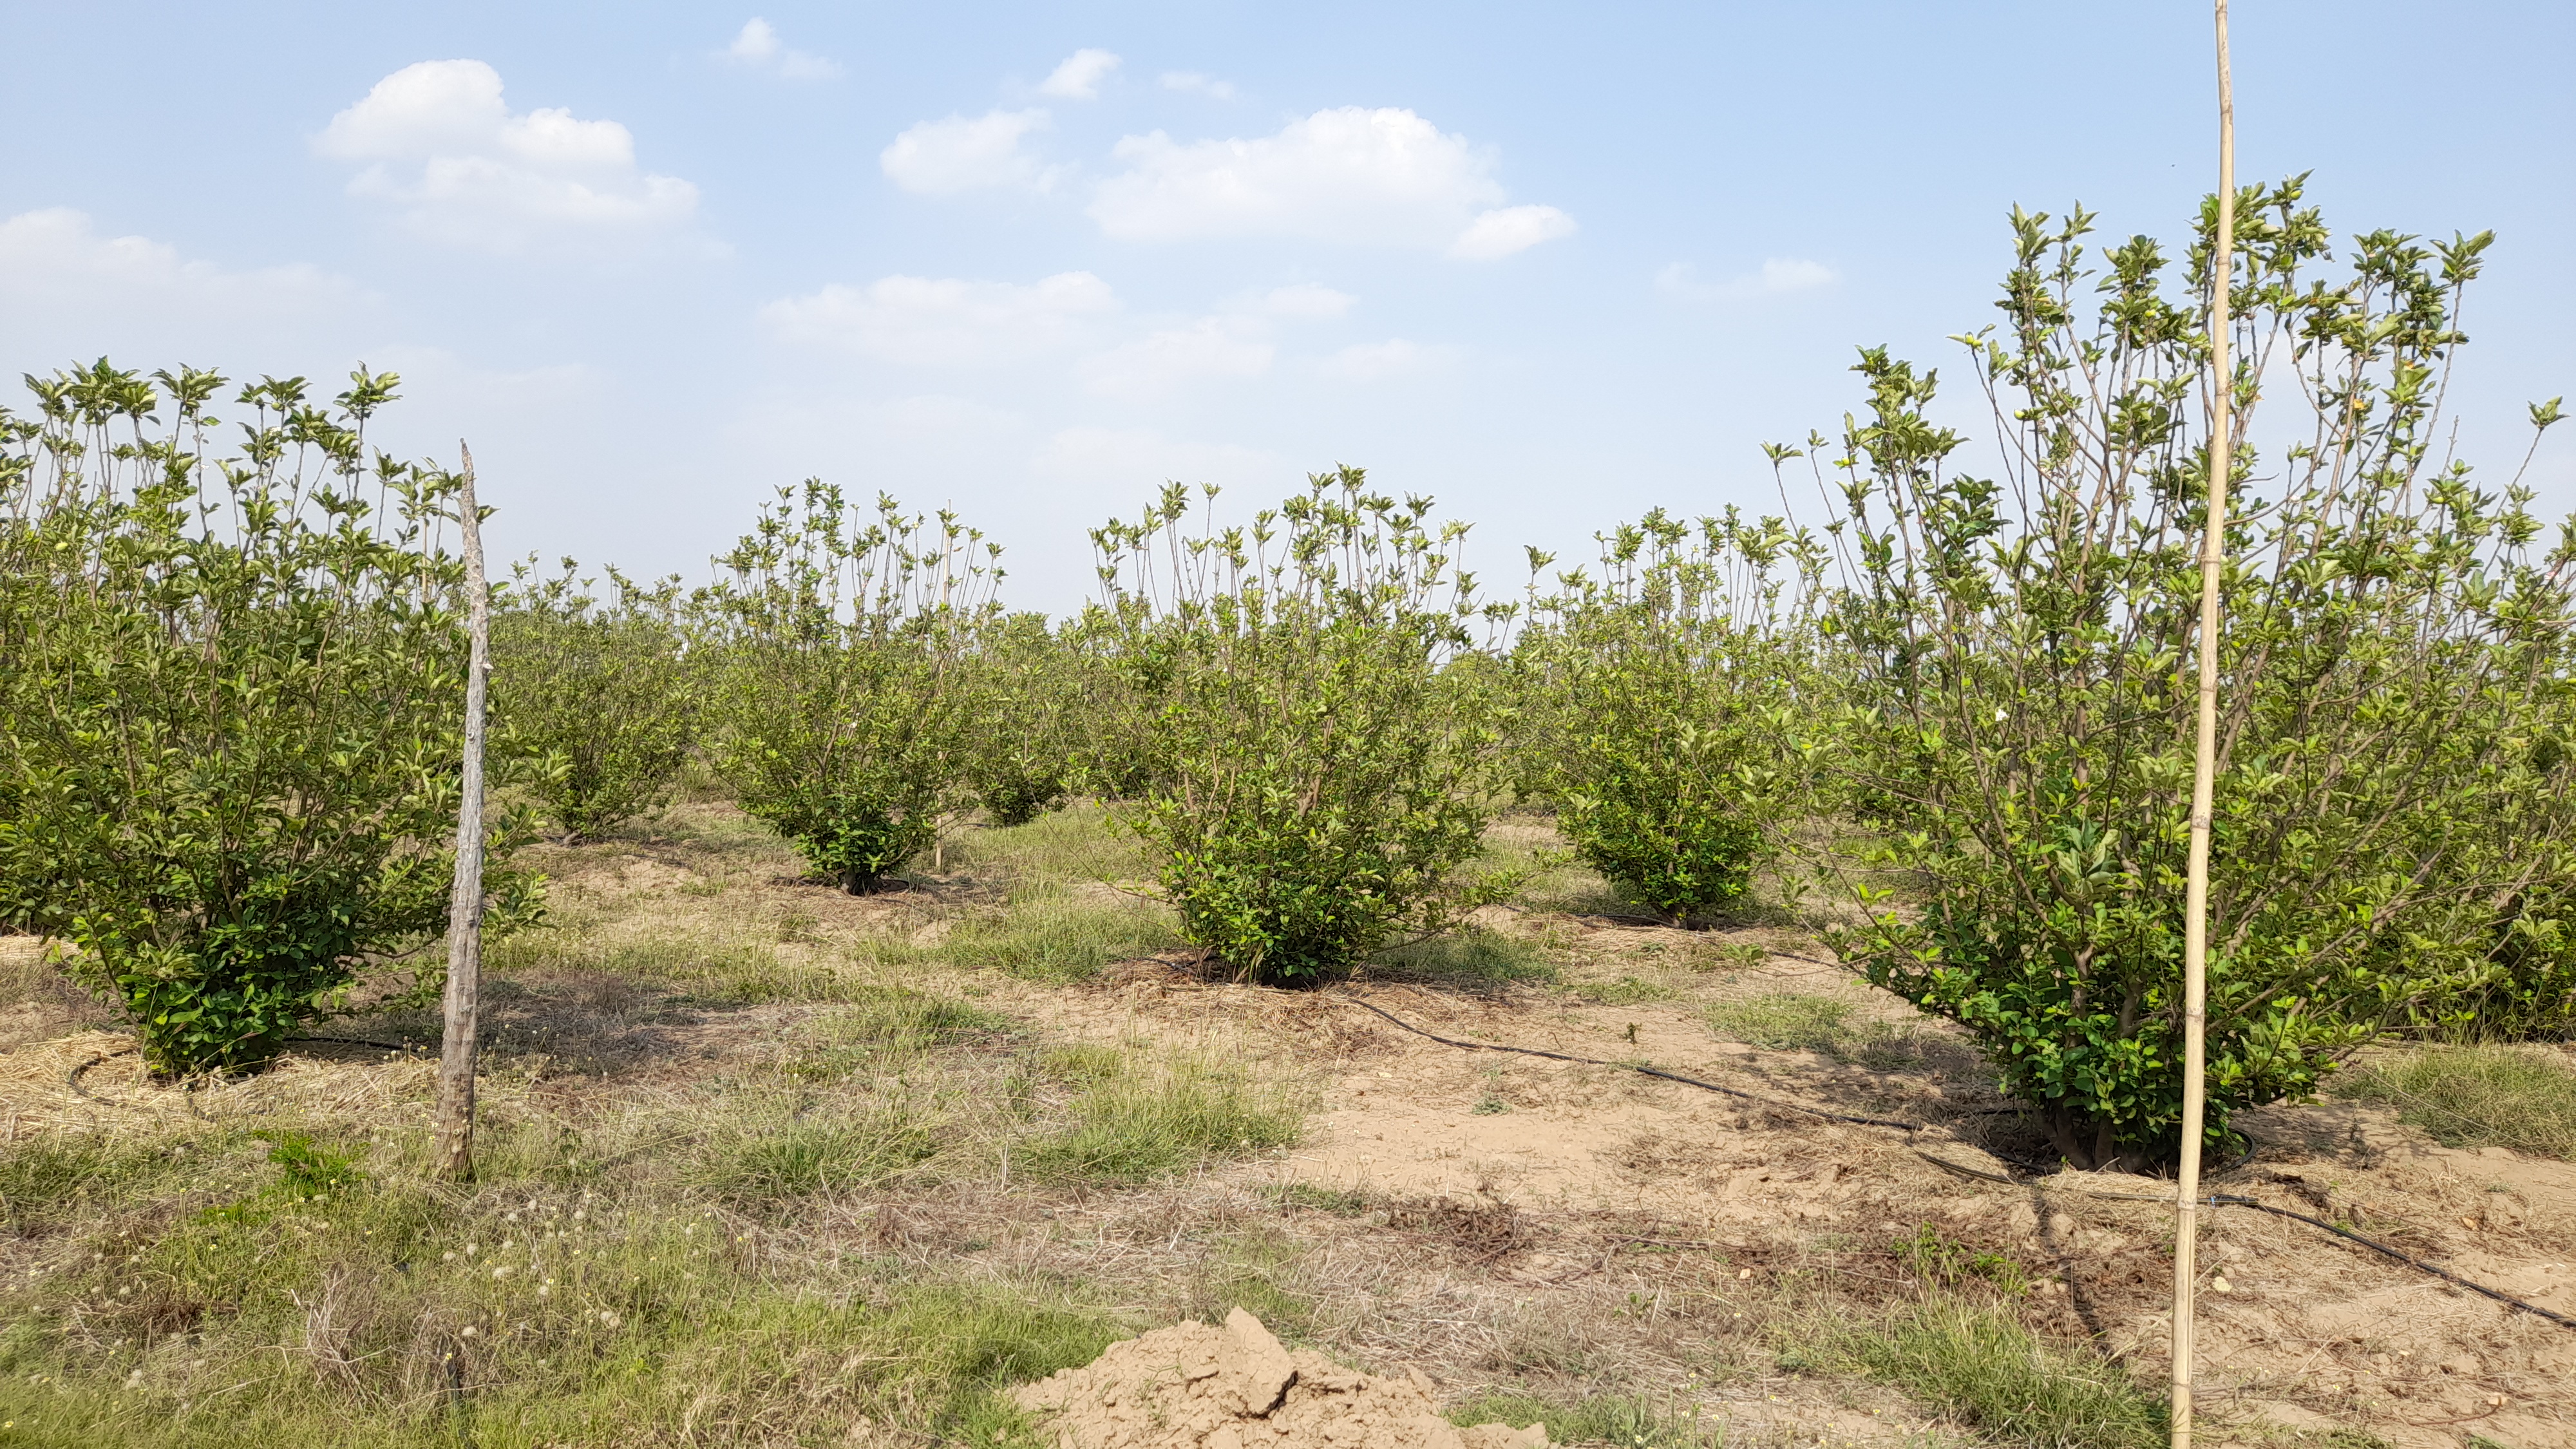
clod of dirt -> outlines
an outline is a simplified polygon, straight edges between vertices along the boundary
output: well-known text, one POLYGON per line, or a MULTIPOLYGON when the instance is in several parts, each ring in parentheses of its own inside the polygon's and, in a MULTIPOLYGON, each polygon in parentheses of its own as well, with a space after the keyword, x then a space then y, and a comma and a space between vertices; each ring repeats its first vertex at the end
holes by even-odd
POLYGON ((1289 1352, 1252 1314, 1237 1306, 1220 1329, 1191 1320, 1113 1345, 1087 1367, 1065 1370, 1015 1391, 1022 1407, 1051 1415, 1057 1449, 1452 1449, 1548 1449, 1543 1423, 1516 1430, 1497 1422, 1459 1430, 1438 1413, 1429 1381, 1413 1369, 1401 1380, 1346 1371, 1314 1352, 1289 1352))

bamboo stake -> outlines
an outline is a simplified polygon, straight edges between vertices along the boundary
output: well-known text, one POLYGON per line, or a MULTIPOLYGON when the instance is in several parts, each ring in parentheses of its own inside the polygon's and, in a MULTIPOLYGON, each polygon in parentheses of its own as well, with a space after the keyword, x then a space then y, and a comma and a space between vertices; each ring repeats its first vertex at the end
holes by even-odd
POLYGON ((2184 1053, 2181 1157, 2178 1174, 2171 1361, 2171 1442, 2175 1449, 2189 1449, 2192 1435, 2192 1383, 2194 1363, 2197 1218, 2205 1113, 2206 983, 2209 865, 2214 807, 2216 734, 2222 628, 2221 591, 2233 449, 2233 370, 2230 329, 2234 218, 2232 81, 2230 67, 2227 0, 2214 0, 2220 136, 2217 212, 2212 261, 2212 412, 2207 509, 2202 547, 2195 768, 2189 832, 2184 960, 2184 1053))
POLYGON ((459 511, 468 596, 469 652, 456 861, 449 927, 449 962, 443 998, 444 1025, 436 1104, 434 1165, 440 1176, 458 1180, 471 1175, 474 1101, 479 1020, 480 928, 484 910, 482 881, 485 723, 489 662, 488 595, 470 450, 460 441, 459 511))

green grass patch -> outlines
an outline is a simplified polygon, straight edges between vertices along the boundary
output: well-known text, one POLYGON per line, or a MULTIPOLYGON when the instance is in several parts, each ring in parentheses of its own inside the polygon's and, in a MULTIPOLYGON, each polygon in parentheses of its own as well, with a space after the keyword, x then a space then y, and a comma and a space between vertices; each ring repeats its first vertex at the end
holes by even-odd
POLYGON ((1382 979, 1413 981, 1436 985, 1490 988, 1503 986, 1553 984, 1560 973, 1537 942, 1477 927, 1469 927, 1385 951, 1368 963, 1367 974, 1382 979))
POLYGON ((922 949, 921 957, 961 967, 995 969, 1018 978, 1061 985, 1086 980, 1110 964, 1184 946, 1168 910, 1149 902, 1088 898, 1047 891, 1018 897, 997 917, 962 920, 939 947, 922 949))
POLYGON ((845 1000, 865 986, 827 965, 787 961, 777 952, 777 922, 771 921, 768 940, 748 934, 677 931, 640 939, 602 940, 569 927, 541 927, 491 943, 486 967, 498 978, 526 977, 549 971, 593 972, 651 984, 703 1001, 738 1004, 815 1000, 845 1000))
POLYGON ((1041 885, 1054 883, 1151 879, 1154 865, 1140 841, 1119 831, 1104 808, 1094 801, 1077 800, 1020 826, 961 830, 950 842, 947 854, 950 871, 1006 878, 1016 883, 1041 885))
POLYGON ((1678 994, 1673 988, 1630 976, 1623 976, 1615 981, 1578 982, 1572 988, 1575 994, 1587 1004, 1608 1005, 1630 1005, 1671 999, 1678 994))
POLYGON ((1317 1210, 1345 1217, 1357 1217, 1370 1210, 1373 1202, 1367 1193, 1354 1189, 1337 1188, 1308 1182, 1291 1182, 1273 1189, 1271 1195, 1281 1207, 1296 1210, 1317 1210))
POLYGON ((1301 1133, 1301 1114, 1283 1093, 1256 1082, 1237 1066, 1200 1057, 1176 1056, 1149 1062, 1126 1057, 1113 1063, 1088 1055, 1078 1061, 1085 1087, 1071 1105, 1067 1125, 1025 1141, 1014 1149, 1015 1168, 1037 1178, 1135 1183, 1154 1180, 1211 1160, 1292 1146, 1301 1133))
POLYGON ((760 1208, 780 1206, 801 1199, 842 1194, 874 1186, 930 1160, 940 1149, 940 1137, 922 1117, 895 1104, 837 1120, 791 1120, 763 1130, 733 1130, 704 1149, 687 1180, 741 1206, 760 1208))
POLYGON ((2165 1403, 2137 1386, 2118 1366, 2084 1349, 2056 1347, 2040 1339, 2000 1307, 1937 1295, 1878 1322, 1854 1322, 1842 1317, 1790 1323, 1780 1344, 1782 1366, 1804 1372, 1865 1375, 1898 1388, 1928 1407, 2004 1443, 2041 1449, 2152 1449, 2167 1442, 2165 1403))
MULTIPOLYGON (((336 1174, 318 1197, 296 1192, 298 1163, 260 1161, 246 1143, 184 1184, 127 1179, 120 1215, 88 1229, 79 1254, 55 1253, 39 1276, 0 1286, 0 1421, 14 1421, 2 1444, 207 1449, 248 1442, 298 1446, 839 1442, 862 1414, 897 1441, 1035 1446, 1028 1427, 1000 1390, 1096 1356, 1122 1325, 1063 1284, 960 1285, 913 1275, 779 1261, 728 1219, 685 1203, 632 1204, 513 1177, 508 1150, 481 1155, 473 1193, 376 1169, 364 1178, 336 1174), (245 1195, 192 1214, 167 1210, 225 1188, 245 1195)), ((418 1151, 378 1149, 397 1163, 425 1155, 425 1130, 418 1151)))
POLYGON ((1241 1306, 1281 1337, 1294 1341, 1305 1338, 1313 1329, 1315 1304, 1297 1279, 1303 1256, 1293 1241, 1281 1233, 1257 1231, 1227 1239, 1195 1278, 1186 1314, 1209 1323, 1221 1323, 1233 1307, 1241 1306))
POLYGON ((2329 1089, 2343 1096, 2392 1104, 2402 1119, 2454 1148, 2499 1146, 2532 1155, 2576 1161, 2576 1071, 2537 1050, 2503 1045, 2424 1046, 2390 1053, 2329 1079, 2329 1089))
POLYGON ((1898 1257, 1928 1285, 1939 1288, 1954 1288, 1976 1283, 1988 1285, 2015 1297, 2027 1292, 2030 1278, 2026 1269, 2017 1259, 1951 1239, 1931 1223, 1924 1223, 1910 1236, 1891 1245, 1898 1257))
POLYGON ((1704 1016, 1710 1026, 1720 1037, 1774 1050, 1799 1050, 1831 1053, 1845 1045, 1853 1035, 1847 1022, 1854 1008, 1848 1003, 1825 997, 1799 993, 1773 993, 1711 1005, 1704 1016))
POLYGON ((1491 1390, 1468 1397, 1449 1412, 1450 1421, 1462 1427, 1497 1421, 1520 1429, 1535 1421, 1545 1423, 1551 1444, 1574 1446, 1604 1444, 1619 1449, 1714 1449, 1725 1441, 1722 1426, 1707 1419, 1695 1408, 1677 1409, 1644 1395, 1612 1394, 1566 1399, 1491 1390))
POLYGON ((1011 1019, 955 998, 896 985, 873 985, 852 990, 848 1011, 836 1011, 815 1026, 807 1045, 788 1061, 788 1074, 806 1078, 836 1078, 890 1057, 904 1057, 963 1042, 975 1042, 1010 1031, 1011 1019))
POLYGON ((35 1233, 92 1215, 164 1178, 185 1172, 204 1159, 206 1149, 183 1140, 129 1141, 95 1133, 78 1135, 58 1133, 32 1137, 0 1153, 0 1225, 13 1233, 35 1233))
POLYGON ((323 1449, 379 1445, 838 1442, 860 1415, 892 1429, 901 1440, 1035 1448, 1032 1426, 1001 1394, 1007 1386, 1088 1361, 1119 1334, 1108 1315, 1033 1285, 981 1290, 934 1283, 898 1284, 846 1305, 747 1279, 722 1291, 677 1296, 643 1284, 561 1283, 547 1300, 519 1287, 506 1307, 420 1282, 467 1274, 414 1272, 376 1285, 346 1274, 288 1279, 307 1307, 291 1352, 244 1353, 235 1343, 171 1340, 147 1348, 127 1339, 75 1357, 37 1351, 18 1325, 0 1336, 0 1420, 14 1421, 7 1444, 212 1449, 249 1442, 323 1449))

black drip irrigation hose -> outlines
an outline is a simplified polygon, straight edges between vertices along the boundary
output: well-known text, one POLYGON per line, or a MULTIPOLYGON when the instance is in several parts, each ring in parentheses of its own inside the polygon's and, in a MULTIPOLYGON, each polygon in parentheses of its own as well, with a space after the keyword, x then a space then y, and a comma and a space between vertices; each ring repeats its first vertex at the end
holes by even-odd
MULTIPOLYGON (((2341 1237, 2397 1262, 2442 1279, 2514 1309, 2527 1312, 2575 1330, 2576 1318, 2533 1304, 2475 1282, 2331 1222, 2236 1194, 2212 1193, 2204 1200, 2213 1206, 2237 1206, 2300 1222, 2341 1237)), ((2060 1185, 2041 1180, 2017 1179, 1955 1163, 1917 1150, 1917 1154, 1933 1164, 1959 1175, 2020 1187, 2031 1187, 2118 1200, 2173 1204, 2176 1199, 2162 1195, 2123 1193, 2060 1185)))
MULTIPOLYGON (((1505 1052, 1579 1064, 1628 1068, 1641 1074, 1824 1119, 1915 1132, 1926 1130, 1928 1125, 1833 1112, 1756 1095, 1648 1066, 1618 1063, 1547 1050, 1447 1038, 1414 1025, 1366 1001, 1352 997, 1339 997, 1406 1030, 1441 1044, 1464 1049, 1505 1052)), ((2576 1318, 2533 1304, 2472 1281, 2331 1222, 2264 1203, 2242 1195, 2213 1193, 2205 1200, 2214 1206, 2240 1206, 2313 1226, 2504 1305, 2576 1330, 2576 1318)), ((2164 1204, 2177 1201, 2169 1195, 2112 1192, 2015 1178, 1962 1165, 1916 1149, 1917 1156, 1954 1173, 2017 1187, 2033 1186, 2103 1198, 2164 1204)), ((2248 1136, 2246 1151, 2215 1171, 2229 1172, 2250 1162, 2256 1149, 2248 1136)))
POLYGON ((66 1075, 66 1084, 78 1095, 99 1104, 131 1108, 132 1104, 100 1096, 88 1090, 81 1082, 81 1078, 87 1071, 116 1057, 132 1054, 140 1050, 138 1044, 95 1056, 71 1068, 66 1075))
POLYGON ((2576 1329, 2576 1318, 2519 1299, 2464 1278, 2438 1266, 2408 1256, 2386 1245, 2329 1222, 2304 1214, 2263 1203, 2241 1195, 2214 1194, 2208 1199, 2213 1204, 2245 1207, 2310 1225, 2349 1240, 2380 1254, 2433 1275, 2507 1306, 2537 1315, 2570 1329, 2576 1329))
MULTIPOLYGON (((1512 1053, 1572 1063, 1633 1070, 1641 1074, 1784 1110, 1834 1121, 1889 1128, 1909 1132, 1925 1131, 1929 1125, 1854 1114, 1840 1113, 1754 1094, 1646 1065, 1614 1062, 1539 1049, 1447 1038, 1414 1025, 1356 996, 1338 999, 1367 1010, 1402 1029, 1444 1045, 1464 1049, 1512 1053)), ((1988 1109, 1988 1114, 2015 1113, 2020 1109, 1988 1109)))
MULTIPOLYGON (((90 1070, 115 1058, 136 1053, 141 1049, 138 1044, 95 1055, 71 1068, 66 1074, 66 1085, 79 1096, 104 1105, 133 1108, 135 1104, 101 1096, 86 1088, 81 1079, 90 1070)), ((288 1038, 288 1042, 315 1042, 369 1047, 397 1053, 413 1053, 427 1050, 418 1045, 357 1038, 313 1035, 288 1038)))
POLYGON ((399 1053, 425 1052, 429 1048, 423 1044, 390 1042, 372 1039, 332 1036, 309 1035, 289 1038, 288 1042, 315 1042, 369 1047, 399 1053))

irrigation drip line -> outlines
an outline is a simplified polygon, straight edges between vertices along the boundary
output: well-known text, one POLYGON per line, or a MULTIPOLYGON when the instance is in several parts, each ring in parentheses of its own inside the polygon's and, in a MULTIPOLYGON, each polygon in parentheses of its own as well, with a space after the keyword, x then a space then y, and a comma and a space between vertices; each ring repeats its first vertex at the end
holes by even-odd
MULTIPOLYGON (((1834 1121, 1920 1132, 1928 1125, 1830 1111, 1765 1097, 1648 1066, 1618 1063, 1548 1050, 1448 1038, 1418 1027, 1367 1001, 1354 997, 1339 997, 1407 1031, 1444 1045, 1463 1049, 1504 1052, 1585 1065, 1628 1068, 1639 1073, 1770 1106, 1834 1121)), ((2236 1194, 2211 1193, 2205 1200, 2212 1205, 2244 1207, 2313 1226, 2510 1307, 2576 1330, 2576 1318, 2521 1300, 2332 1223, 2236 1194)), ((2016 1187, 2034 1187, 2108 1199, 2170 1205, 2176 1200, 2170 1195, 2117 1192, 2050 1183, 2042 1179, 2018 1179, 1949 1161, 1917 1148, 1916 1155, 1953 1173, 2016 1187)), ((2250 1136, 2246 1152, 2217 1171, 2222 1173, 2244 1165, 2255 1155, 2250 1136)))
POLYGON ((1615 1062, 1547 1050, 1448 1038, 1418 1027, 1363 999, 1352 997, 1335 998, 1369 1011, 1407 1031, 1445 1045, 1463 1049, 1504 1052, 1572 1063, 1633 1070, 1640 1074, 1696 1087, 1707 1091, 1828 1120, 1914 1132, 1925 1131, 1928 1125, 1831 1111, 1767 1097, 1645 1065, 1615 1062))
MULTIPOLYGON (((2576 1330, 2576 1319, 2490 1288, 2336 1224, 2309 1215, 2267 1204, 2240 1194, 2212 1193, 2203 1200, 2214 1206, 2238 1206, 2303 1223, 2348 1240, 2395 1261, 2440 1278, 2505 1305, 2540 1317, 2576 1330)), ((2030 1187, 2108 1199, 2170 1205, 2175 1201, 2171 1196, 2114 1192, 2052 1183, 2042 1179, 2017 1179, 1952 1162, 1917 1149, 1917 1156, 1959 1175, 2021 1187, 2030 1187)))
POLYGON ((2241 1206, 2308 1224, 2352 1241, 2390 1258, 2439 1277, 2510 1307, 2535 1314, 2570 1329, 2576 1329, 2576 1318, 2524 1301, 2464 1278, 2438 1266, 2405 1255, 2388 1246, 2321 1219, 2256 1201, 2239 1195, 2213 1194, 2209 1199, 2213 1204, 2241 1206))
POLYGON ((86 1088, 80 1078, 89 1070, 113 1058, 136 1053, 140 1049, 139 1044, 94 1056, 70 1069, 66 1074, 66 1083, 76 1094, 100 1104, 131 1108, 133 1104, 97 1095, 86 1088))
POLYGON ((427 1046, 416 1043, 401 1043, 359 1038, 315 1035, 289 1038, 289 1042, 317 1042, 335 1044, 363 1046, 397 1052, 427 1052, 427 1046))
MULTIPOLYGON (((86 1088, 80 1079, 90 1070, 112 1059, 136 1053, 141 1049, 138 1044, 96 1055, 71 1068, 66 1074, 66 1084, 79 1096, 100 1104, 133 1109, 135 1104, 101 1096, 86 1088)), ((371 1047, 393 1052, 408 1053, 424 1050, 417 1046, 370 1039, 329 1036, 300 1036, 286 1039, 290 1042, 317 1042, 371 1047)))

